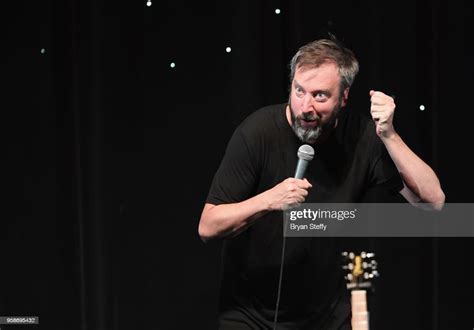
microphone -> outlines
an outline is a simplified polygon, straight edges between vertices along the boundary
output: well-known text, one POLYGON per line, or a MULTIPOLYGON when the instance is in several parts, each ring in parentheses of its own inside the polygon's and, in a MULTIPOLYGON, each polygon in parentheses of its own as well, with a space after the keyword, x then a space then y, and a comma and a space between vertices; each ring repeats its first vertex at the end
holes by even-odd
POLYGON ((298 179, 303 179, 307 166, 309 163, 313 158, 315 153, 313 147, 307 144, 303 144, 305 145, 300 146, 297 153, 299 159, 297 165, 294 177, 298 179))

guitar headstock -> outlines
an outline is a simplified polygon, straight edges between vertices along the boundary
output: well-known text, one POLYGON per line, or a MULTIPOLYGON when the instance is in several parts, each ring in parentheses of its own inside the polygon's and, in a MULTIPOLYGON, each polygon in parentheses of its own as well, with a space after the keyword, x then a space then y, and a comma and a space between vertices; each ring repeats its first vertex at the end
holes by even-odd
POLYGON ((342 252, 343 262, 342 268, 346 272, 345 277, 347 284, 347 288, 351 290, 356 289, 366 289, 372 287, 371 281, 380 275, 377 269, 377 262, 375 259, 375 254, 363 251, 359 254, 352 252, 342 252))

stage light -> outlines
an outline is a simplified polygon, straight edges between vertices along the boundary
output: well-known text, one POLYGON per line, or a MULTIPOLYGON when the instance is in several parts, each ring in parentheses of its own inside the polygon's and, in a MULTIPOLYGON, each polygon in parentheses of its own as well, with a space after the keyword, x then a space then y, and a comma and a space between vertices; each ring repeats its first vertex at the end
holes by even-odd
POLYGON ((146 4, 149 8, 152 4, 151 0, 148 0, 146 4))
POLYGON ((44 54, 46 52, 45 48, 42 48, 40 51, 41 54, 44 54))
POLYGON ((425 110, 425 106, 424 105, 420 105, 419 108, 420 111, 424 111, 425 110))
POLYGON ((175 68, 176 65, 173 61, 170 65, 171 68, 175 68))
POLYGON ((231 47, 226 47, 226 52, 229 53, 231 52, 231 47))
POLYGON ((278 9, 275 9, 275 14, 278 14, 276 15, 280 14, 281 10, 280 12, 280 9, 276 8, 278 9))

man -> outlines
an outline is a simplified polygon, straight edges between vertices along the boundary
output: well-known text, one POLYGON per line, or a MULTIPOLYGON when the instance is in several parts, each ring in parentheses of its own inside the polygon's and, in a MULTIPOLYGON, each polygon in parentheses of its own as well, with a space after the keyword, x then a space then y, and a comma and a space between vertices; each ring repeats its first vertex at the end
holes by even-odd
MULTIPOLYGON (((372 120, 345 110, 350 88, 358 71, 358 63, 352 52, 334 41, 322 39, 310 43, 300 48, 291 61, 290 92, 288 104, 268 106, 250 115, 235 131, 228 145, 225 155, 213 181, 199 224, 199 234, 204 241, 225 236, 219 324, 219 329, 265 329, 273 327, 280 269, 283 237, 282 211, 304 202, 358 202, 366 200, 367 196, 392 196, 399 193, 411 203, 421 202, 436 211, 443 207, 444 197, 439 181, 433 170, 411 151, 396 132, 392 123, 395 106, 393 98, 378 91, 369 91, 372 120), (297 150, 303 142, 313 145, 317 154, 309 165, 303 180, 292 178, 297 162, 297 150)), ((339 265, 338 240, 329 238, 286 238, 284 269, 278 313, 278 329, 350 329, 350 309, 339 265)))

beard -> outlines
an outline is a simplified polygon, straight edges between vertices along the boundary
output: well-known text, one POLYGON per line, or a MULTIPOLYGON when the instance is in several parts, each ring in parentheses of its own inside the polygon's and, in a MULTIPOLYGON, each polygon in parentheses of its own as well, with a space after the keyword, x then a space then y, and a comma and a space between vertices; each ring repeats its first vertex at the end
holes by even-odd
POLYGON ((334 128, 341 109, 340 104, 337 105, 330 117, 325 123, 321 122, 321 117, 316 114, 313 115, 305 113, 299 116, 295 116, 291 103, 291 100, 289 100, 288 104, 290 108, 291 124, 293 130, 299 139, 304 143, 314 144, 323 136, 327 136, 334 128), (301 120, 312 121, 317 121, 317 125, 312 128, 304 128, 301 124, 301 120))

